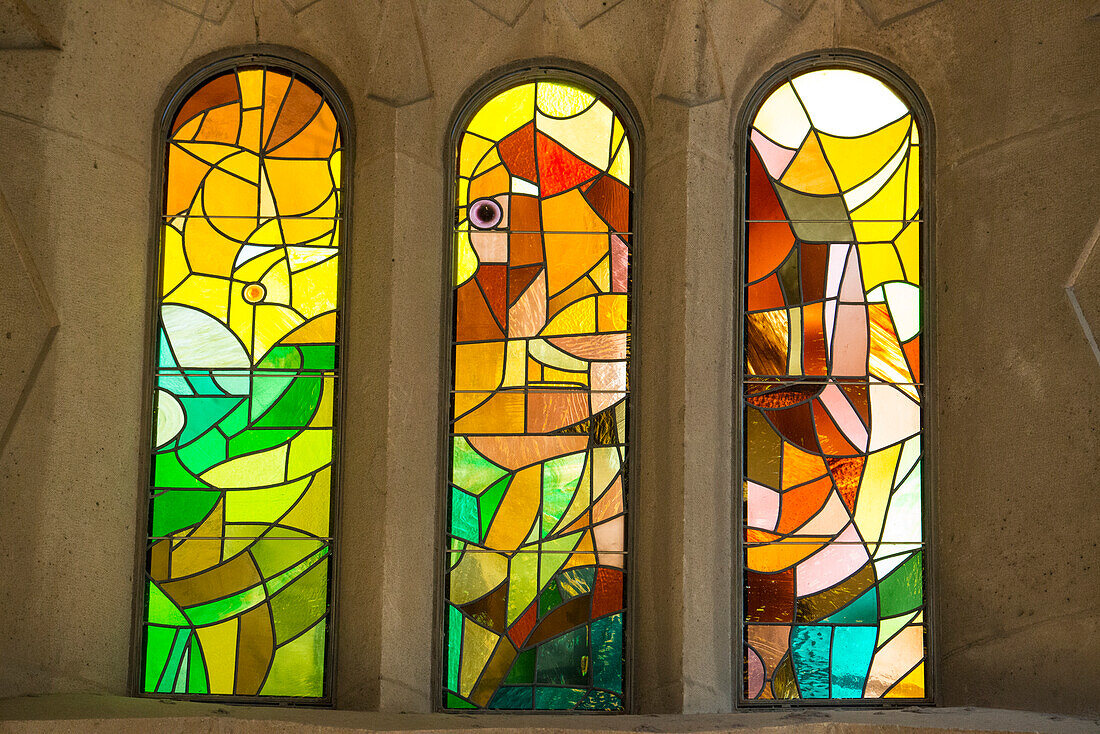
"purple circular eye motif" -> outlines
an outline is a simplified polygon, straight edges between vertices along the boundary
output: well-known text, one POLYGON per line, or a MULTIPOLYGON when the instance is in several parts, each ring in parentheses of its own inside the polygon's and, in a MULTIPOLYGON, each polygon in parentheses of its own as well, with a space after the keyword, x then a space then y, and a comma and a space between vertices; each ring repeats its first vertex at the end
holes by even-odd
POLYGON ((488 229, 497 226, 501 221, 503 214, 500 204, 494 200, 489 198, 475 200, 469 207, 469 219, 472 225, 480 229, 488 229))

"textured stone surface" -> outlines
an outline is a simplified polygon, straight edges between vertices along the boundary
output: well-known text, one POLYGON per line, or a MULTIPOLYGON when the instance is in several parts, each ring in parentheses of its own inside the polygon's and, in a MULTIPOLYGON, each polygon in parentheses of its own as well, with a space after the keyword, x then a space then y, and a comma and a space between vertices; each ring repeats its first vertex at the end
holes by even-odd
POLYGON ((48 19, 42 17, 35 6, 42 3, 25 0, 0 0, 0 50, 24 50, 59 49, 59 44, 55 31, 50 27, 48 19))
POLYGON ((1089 343, 1100 365, 1100 350, 1097 343, 1097 334, 1100 330, 1100 248, 1097 243, 1100 239, 1100 221, 1086 240, 1074 269, 1069 278, 1066 285, 1071 302, 1082 328, 1083 335, 1089 343))
MULTIPOLYGON (((636 108, 642 130, 638 293, 634 515, 634 692, 639 712, 728 712, 741 674, 734 648, 736 463, 740 451, 732 400, 737 261, 733 215, 740 177, 734 132, 745 101, 763 76, 788 58, 823 48, 854 48, 893 61, 924 92, 934 117, 935 265, 931 394, 937 662, 943 703, 1097 713, 1099 691, 1095 518, 1100 515, 1100 370, 1064 290, 1095 227, 1100 117, 1095 96, 1100 27, 1076 4, 852 0, 634 0, 604 3, 567 0, 212 0, 208 3, 19 0, 48 28, 62 50, 0 52, 0 188, 61 324, 0 455, 0 565, 19 572, 0 574, 0 695, 127 690, 136 526, 141 497, 150 206, 157 105, 186 65, 219 50, 257 43, 283 44, 315 57, 347 91, 357 132, 345 355, 347 396, 339 560, 337 697, 343 708, 430 711, 438 499, 443 232, 448 124, 479 82, 493 69, 535 58, 574 63, 608 76, 636 108)), ((24 370, 43 327, 12 257, 6 219, 0 227, 0 407, 12 401, 9 376, 24 370)), ((265 716, 326 716, 332 727, 452 728, 503 719, 357 720, 352 713, 265 711, 246 725, 263 731, 265 716)), ((1097 325, 1099 251, 1084 260, 1073 287, 1090 324, 1097 325)), ((186 726, 217 731, 233 728, 204 708, 186 726)), ((591 727, 652 726, 654 719, 584 719, 591 727)), ((1047 720, 1005 714, 995 728, 1039 726, 1047 720)), ((787 726, 828 726, 815 710, 778 723, 787 726)), ((71 730, 122 731, 117 720, 71 723, 71 730)), ((43 699, 78 718, 87 701, 43 699)), ((925 714, 914 713, 896 723, 918 730, 925 714)))
POLYGON ((519 731, 546 734, 576 731, 598 734, 645 732, 687 734, 738 731, 778 734, 873 734, 887 730, 896 734, 929 734, 955 732, 978 734, 1033 732, 1044 734, 1084 734, 1097 731, 1099 723, 1091 719, 992 709, 926 708, 912 707, 887 711, 817 710, 760 712, 716 715, 599 716, 523 715, 393 714, 271 707, 225 706, 91 695, 58 695, 45 697, 0 700, 0 724, 6 733, 56 732, 62 734, 92 732, 136 733, 209 732, 220 734, 279 731, 289 734, 334 734, 338 732, 438 732, 494 734, 519 731))
POLYGON ((37 272, 32 255, 23 239, 13 215, 0 188, 0 312, 4 313, 3 327, 0 331, 0 452, 4 448, 43 359, 58 326, 57 314, 37 272))

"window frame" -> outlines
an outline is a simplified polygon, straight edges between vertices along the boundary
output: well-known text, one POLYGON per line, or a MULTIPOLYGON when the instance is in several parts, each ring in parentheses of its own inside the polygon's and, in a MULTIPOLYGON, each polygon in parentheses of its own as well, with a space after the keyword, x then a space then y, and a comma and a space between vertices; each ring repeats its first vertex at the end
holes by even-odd
POLYGON ((734 581, 732 591, 731 675, 733 710, 789 709, 806 707, 895 708, 917 705, 941 705, 940 671, 935 633, 938 605, 935 592, 935 504, 933 499, 937 462, 935 417, 938 401, 935 362, 935 280, 933 248, 935 243, 935 205, 934 188, 935 126, 930 104, 915 82, 902 70, 885 59, 855 49, 837 48, 807 52, 776 64, 755 83, 734 118, 732 151, 735 163, 735 254, 733 273, 736 290, 733 344, 733 379, 732 402, 734 434, 732 445, 733 477, 731 515, 734 544, 734 581), (743 645, 745 638, 744 598, 745 580, 744 529, 745 437, 744 433, 745 323, 748 174, 749 135, 755 115, 769 95, 786 81, 804 72, 829 68, 857 70, 878 79, 896 93, 908 107, 920 133, 919 157, 921 226, 920 233, 921 322, 921 380, 923 384, 921 398, 922 473, 921 482, 923 565, 922 573, 925 610, 925 699, 882 698, 862 699, 749 699, 745 698, 743 645))
POLYGON ((152 135, 147 264, 145 283, 145 311, 139 468, 131 618, 128 690, 133 697, 224 703, 288 705, 304 707, 334 707, 336 703, 336 664, 339 621, 339 569, 342 562, 340 532, 343 482, 348 340, 348 297, 351 267, 349 263, 352 222, 351 192, 355 166, 355 127, 349 95, 333 73, 316 59, 293 48, 270 44, 251 44, 227 48, 202 57, 185 66, 168 85, 156 107, 152 135), (149 502, 153 451, 154 405, 162 250, 161 228, 164 214, 168 166, 167 145, 175 115, 192 94, 218 74, 248 65, 272 67, 292 73, 312 85, 333 112, 341 139, 341 200, 338 251, 340 259, 337 281, 337 369, 334 400, 332 477, 330 490, 329 613, 321 697, 160 693, 143 691, 144 635, 150 506, 149 502))
POLYGON ((631 580, 637 510, 632 499, 638 493, 638 460, 630 455, 630 448, 637 440, 639 420, 635 396, 638 384, 637 329, 639 322, 641 225, 642 177, 644 169, 644 137, 639 112, 623 89, 604 73, 586 65, 550 56, 504 64, 482 75, 462 93, 450 117, 442 145, 443 191, 441 214, 442 249, 439 420, 436 497, 437 503, 433 553, 434 557, 431 700, 431 710, 435 713, 492 715, 527 714, 561 716, 581 713, 612 716, 635 713, 636 701, 633 691, 637 603, 637 584, 631 580), (448 494, 450 470, 451 400, 455 320, 454 305, 454 219, 458 147, 469 123, 482 106, 502 92, 524 83, 542 80, 569 81, 602 97, 622 124, 631 149, 630 268, 628 302, 629 339, 632 346, 628 357, 627 440, 628 465, 625 474, 626 546, 624 570, 623 711, 478 709, 462 710, 448 709, 442 704, 447 653, 445 628, 447 523, 449 512, 448 494))

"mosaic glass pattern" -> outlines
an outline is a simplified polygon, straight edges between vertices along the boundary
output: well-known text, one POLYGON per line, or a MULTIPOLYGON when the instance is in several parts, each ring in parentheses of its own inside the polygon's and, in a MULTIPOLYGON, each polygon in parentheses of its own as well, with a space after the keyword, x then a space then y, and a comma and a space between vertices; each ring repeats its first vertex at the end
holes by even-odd
POLYGON ((626 490, 631 220, 630 140, 610 104, 585 90, 561 81, 537 81, 513 87, 490 99, 474 114, 458 141, 453 273, 454 305, 447 537, 443 706, 449 709, 569 709, 615 711, 623 709, 626 540, 626 490))
POLYGON ((289 72, 270 66, 229 70, 206 81, 181 104, 168 134, 165 197, 158 286, 154 429, 150 495, 142 690, 148 693, 314 698, 324 696, 329 610, 332 483, 337 356, 341 135, 333 110, 314 86, 289 72))
POLYGON ((922 503, 920 137, 910 109, 892 90, 871 75, 848 69, 823 69, 800 74, 779 85, 765 100, 753 120, 748 151, 745 283, 743 418, 744 438, 744 584, 743 696, 748 699, 924 699, 927 689, 922 503))

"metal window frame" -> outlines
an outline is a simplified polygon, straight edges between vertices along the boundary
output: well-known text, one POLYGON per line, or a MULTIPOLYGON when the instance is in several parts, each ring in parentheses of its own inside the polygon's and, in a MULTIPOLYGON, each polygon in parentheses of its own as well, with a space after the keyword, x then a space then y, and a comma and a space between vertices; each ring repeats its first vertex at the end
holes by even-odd
POLYGON ((503 716, 525 713, 554 716, 573 715, 612 716, 633 713, 637 703, 633 694, 636 598, 638 583, 632 581, 632 561, 637 511, 633 499, 639 490, 637 460, 630 455, 630 447, 637 442, 638 419, 635 398, 638 375, 636 332, 640 317, 641 249, 641 214, 644 137, 639 114, 626 92, 605 73, 584 64, 554 57, 541 57, 504 64, 479 77, 462 95, 450 118, 442 152, 444 179, 442 230, 443 237, 442 326, 440 340, 440 373, 438 471, 433 618, 431 708, 433 712, 503 716), (632 346, 628 361, 627 450, 628 461, 624 507, 627 513, 624 570, 624 632, 623 711, 596 711, 529 709, 450 709, 443 705, 446 652, 445 637, 446 570, 448 499, 450 468, 450 422, 454 336, 454 216, 458 145, 470 121, 486 102, 507 89, 535 80, 559 80, 573 83, 594 93, 609 104, 623 126, 631 148, 631 196, 630 229, 631 234, 628 317, 632 346))
POLYGON ((349 335, 347 298, 350 284, 349 245, 352 222, 351 187, 354 176, 355 128, 350 98, 333 73, 316 59, 292 48, 271 44, 252 44, 226 48, 195 60, 175 76, 158 103, 152 136, 149 247, 146 277, 146 301, 143 394, 140 433, 142 444, 136 518, 137 539, 134 559, 130 657, 128 688, 134 697, 238 704, 314 707, 334 707, 338 620, 338 570, 342 560, 339 548, 344 447, 347 361, 349 335), (339 253, 336 366, 333 426, 334 437, 330 499, 328 625, 321 697, 300 697, 229 694, 185 694, 143 692, 144 628, 150 504, 155 368, 162 254, 161 229, 163 225, 168 161, 166 148, 174 116, 191 94, 216 75, 241 66, 264 66, 288 71, 312 84, 333 111, 341 137, 342 160, 339 253))
POLYGON ((905 72, 889 61, 857 49, 837 48, 808 52, 777 64, 757 82, 737 113, 732 150, 739 171, 735 201, 737 263, 733 264, 737 293, 734 336, 733 395, 734 433, 733 448, 732 526, 735 539, 735 578, 731 608, 734 614, 731 659, 736 667, 732 674, 734 710, 784 709, 817 707, 894 708, 918 705, 939 705, 942 699, 935 639, 935 620, 939 616, 935 590, 935 505, 933 495, 936 467, 935 416, 936 396, 934 231, 936 222, 934 193, 935 129, 931 107, 919 87, 905 72), (922 499, 923 587, 925 610, 925 698, 811 699, 758 700, 745 698, 742 646, 746 631, 743 602, 745 584, 743 506, 745 441, 744 434, 744 350, 745 291, 749 134, 753 118, 766 98, 790 78, 808 71, 827 68, 856 70, 869 74, 889 86, 907 105, 920 130, 920 187, 921 229, 920 233, 921 309, 921 361, 922 499))

